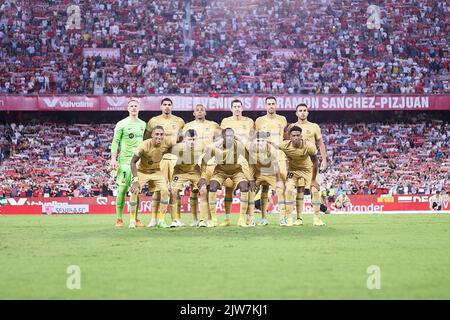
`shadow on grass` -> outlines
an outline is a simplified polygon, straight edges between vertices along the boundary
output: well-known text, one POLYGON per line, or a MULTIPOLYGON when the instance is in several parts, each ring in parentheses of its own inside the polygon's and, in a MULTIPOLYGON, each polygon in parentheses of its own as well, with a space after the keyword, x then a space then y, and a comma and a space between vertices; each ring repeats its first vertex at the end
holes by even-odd
POLYGON ((59 234, 57 237, 74 239, 79 238, 96 238, 107 238, 119 240, 140 239, 173 239, 174 237, 178 239, 206 238, 210 239, 214 238, 231 239, 235 240, 238 239, 244 240, 251 239, 265 239, 270 238, 275 240, 278 239, 309 239, 322 236, 331 237, 339 237, 355 234, 355 230, 326 226, 320 227, 314 227, 311 225, 307 225, 296 227, 288 227, 272 226, 246 228, 238 227, 195 228, 191 227, 168 228, 164 229, 147 228, 129 229, 124 227, 123 229, 117 229, 109 227, 103 227, 93 230, 92 227, 84 231, 69 231, 59 234))

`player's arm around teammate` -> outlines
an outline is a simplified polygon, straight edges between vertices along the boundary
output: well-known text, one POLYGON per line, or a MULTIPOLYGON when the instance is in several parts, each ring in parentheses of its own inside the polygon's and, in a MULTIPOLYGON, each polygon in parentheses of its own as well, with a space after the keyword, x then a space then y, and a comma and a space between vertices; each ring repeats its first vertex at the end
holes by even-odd
MULTIPOLYGON (((179 199, 179 192, 183 189, 186 184, 190 184, 192 192, 197 191, 197 186, 201 177, 201 173, 199 164, 199 159, 202 154, 201 146, 196 142, 197 134, 194 129, 189 129, 184 133, 183 142, 179 143, 172 148, 171 154, 177 158, 177 162, 174 169, 174 172, 170 186, 170 190, 173 200, 179 199)), ((191 196, 191 211, 197 211, 197 196, 193 200, 191 196)), ((174 227, 179 226, 179 222, 175 221, 171 226, 174 227)), ((176 205, 172 206, 172 211, 176 211, 176 205)), ((197 226, 197 221, 191 225, 193 226, 197 226)), ((192 217, 196 220, 196 215, 192 217)))

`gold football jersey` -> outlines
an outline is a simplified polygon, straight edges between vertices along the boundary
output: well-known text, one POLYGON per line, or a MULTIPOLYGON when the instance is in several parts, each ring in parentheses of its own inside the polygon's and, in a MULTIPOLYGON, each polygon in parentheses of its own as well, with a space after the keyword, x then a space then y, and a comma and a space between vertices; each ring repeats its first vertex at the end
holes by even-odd
POLYGON ((271 133, 268 139, 269 141, 277 145, 279 145, 283 141, 283 137, 284 129, 287 125, 287 121, 285 117, 280 115, 275 115, 274 118, 271 118, 267 115, 260 117, 256 119, 255 126, 255 131, 263 131, 271 133))
POLYGON ((172 114, 169 118, 165 118, 162 114, 158 116, 154 117, 149 120, 147 126, 147 131, 151 131, 158 125, 163 127, 165 132, 165 136, 169 138, 172 144, 174 144, 177 142, 177 138, 180 130, 184 127, 185 123, 183 119, 172 114))

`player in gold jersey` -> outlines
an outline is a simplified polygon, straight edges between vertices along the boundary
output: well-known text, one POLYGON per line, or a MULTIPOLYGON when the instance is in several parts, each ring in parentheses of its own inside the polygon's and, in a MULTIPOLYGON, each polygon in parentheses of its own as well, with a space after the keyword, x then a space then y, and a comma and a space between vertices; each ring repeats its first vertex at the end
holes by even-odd
POLYGON ((156 126, 160 126, 164 128, 165 137, 168 138, 171 143, 176 144, 180 129, 181 130, 184 127, 185 123, 183 119, 179 117, 172 114, 173 106, 172 100, 169 98, 165 98, 161 100, 161 104, 160 108, 162 112, 160 116, 153 117, 148 121, 147 126, 147 131, 144 137, 144 141, 150 137, 153 130, 156 126))
MULTIPOLYGON (((206 112, 205 107, 201 104, 197 104, 194 109, 193 113, 195 120, 192 121, 185 124, 184 129, 183 127, 184 132, 191 129, 195 130, 197 134, 196 140, 204 152, 206 147, 213 142, 214 136, 221 135, 221 129, 217 122, 206 120, 206 112)), ((205 220, 205 216, 208 216, 210 212, 207 201, 207 187, 206 184, 200 192, 200 221, 198 219, 197 214, 198 192, 195 191, 190 193, 191 212, 193 219, 192 225, 196 225, 198 220, 200 225, 203 226, 205 220)), ((212 175, 215 166, 214 159, 211 159, 206 168, 207 172, 206 173, 207 185, 209 185, 209 181, 212 175)), ((214 223, 211 216, 207 225, 213 227, 214 223)))
MULTIPOLYGON (((248 141, 253 133, 254 129, 254 121, 250 118, 242 115, 243 109, 242 102, 238 99, 236 99, 231 102, 231 108, 232 116, 222 119, 220 127, 223 129, 232 128, 236 137, 238 137, 244 144, 248 141)), ((224 183, 225 189, 225 197, 224 201, 225 207, 225 221, 220 226, 231 226, 230 219, 231 208, 233 197, 232 182, 229 180, 224 183)), ((249 182, 252 179, 248 164, 242 156, 240 160, 244 174, 249 182)), ((249 198, 249 203, 248 210, 250 214, 253 214, 254 206, 254 200, 249 198)))
POLYGON ((197 135, 196 142, 200 144, 204 150, 207 146, 213 142, 213 138, 215 134, 220 134, 221 130, 220 126, 214 121, 206 120, 206 112, 205 107, 201 104, 197 104, 194 109, 193 115, 195 120, 189 122, 184 125, 183 130, 185 132, 190 129, 196 130, 197 135))
MULTIPOLYGON (((304 103, 300 103, 296 108, 296 115, 299 120, 288 127, 297 126, 302 129, 302 138, 306 140, 310 141, 315 145, 319 147, 320 155, 321 155, 320 172, 326 172, 328 165, 328 159, 326 150, 321 133, 320 127, 315 123, 309 122, 307 119, 309 114, 307 105, 304 103)), ((303 224, 302 217, 301 215, 303 210, 304 196, 303 192, 297 193, 296 203, 297 219, 295 223, 300 225, 303 224)), ((316 225, 324 225, 320 218, 315 220, 316 225)), ((319 182, 319 177, 317 179, 319 182)))
MULTIPOLYGON (((276 97, 270 96, 265 99, 266 112, 267 111, 266 115, 257 118, 255 122, 255 130, 269 132, 268 141, 277 146, 283 141, 283 135, 284 129, 287 125, 286 117, 276 114, 276 97)), ((258 225, 267 225, 268 223, 267 214, 269 185, 262 185, 261 200, 261 219, 258 225)), ((281 174, 284 179, 286 178, 285 158, 281 152, 279 165, 281 174)))
POLYGON ((243 157, 248 163, 249 157, 248 151, 243 144, 235 140, 234 132, 232 128, 227 128, 222 131, 222 138, 217 141, 212 145, 208 147, 202 160, 202 178, 198 184, 199 188, 203 187, 206 183, 206 165, 209 160, 214 157, 216 164, 213 175, 210 181, 208 199, 210 213, 213 218, 216 214, 216 209, 217 199, 216 192, 223 184, 227 179, 231 179, 233 184, 232 189, 240 189, 240 214, 238 226, 247 227, 247 219, 246 215, 248 207, 248 182, 242 170, 242 166, 239 162, 239 158, 243 157))
MULTIPOLYGON (((172 142, 164 137, 164 129, 160 126, 156 126, 152 132, 152 138, 143 141, 136 150, 131 160, 132 184, 130 190, 131 194, 130 201, 131 214, 135 214, 138 203, 138 196, 143 185, 148 184, 150 191, 154 192, 158 191, 160 195, 160 205, 161 215, 165 214, 169 201, 168 182, 160 170, 160 162, 164 155, 169 151, 172 146, 172 142)), ((154 217, 152 214, 152 220, 148 227, 156 226, 157 212, 154 217)), ((131 216, 130 221, 135 220, 135 216, 131 216)), ((129 227, 133 227, 132 222, 129 227)))
MULTIPOLYGON (((152 118, 148 121, 146 134, 144 136, 144 140, 149 139, 153 130, 157 125, 163 127, 166 136, 173 145, 177 142, 178 138, 185 123, 183 119, 172 114, 173 106, 173 101, 169 98, 165 98, 161 100, 161 105, 160 107, 162 114, 152 118)), ((172 177, 175 164, 175 159, 170 154, 166 154, 163 158, 160 164, 160 167, 163 172, 168 172, 169 177, 172 177)), ((153 219, 158 211, 160 195, 157 193, 152 196, 152 209, 153 219)), ((165 223, 165 216, 164 213, 161 217, 163 226, 165 223)), ((172 217, 172 222, 176 219, 181 217, 172 217)), ((174 201, 172 198, 171 203, 174 201)))
MULTIPOLYGON (((285 192, 284 183, 281 177, 279 169, 279 161, 278 157, 279 151, 272 145, 268 141, 268 132, 262 131, 256 131, 254 138, 251 143, 247 146, 249 154, 249 162, 254 180, 250 180, 250 193, 256 193, 261 185, 261 188, 266 187, 267 191, 269 186, 276 191, 279 200, 280 214, 280 226, 288 226, 288 221, 285 206, 285 192)), ((256 198, 256 194, 250 198, 256 198)), ((253 220, 253 216, 249 219, 253 220)))
MULTIPOLYGON (((290 139, 284 141, 279 147, 286 155, 288 162, 288 171, 286 183, 285 199, 287 215, 291 213, 294 203, 294 198, 295 192, 303 194, 306 187, 311 190, 314 218, 313 218, 315 226, 323 225, 320 220, 320 205, 319 184, 317 180, 318 167, 317 150, 316 146, 310 141, 302 138, 302 129, 297 126, 292 126, 289 130, 290 139)), ((298 220, 293 225, 299 225, 298 220)))
MULTIPOLYGON (((184 134, 183 141, 173 146, 170 152, 177 159, 172 179, 171 178, 170 190, 172 197, 175 201, 179 201, 179 192, 189 183, 191 187, 191 195, 194 193, 198 194, 198 183, 201 177, 200 158, 202 157, 203 151, 201 145, 196 141, 197 135, 196 131, 193 129, 188 129, 184 134)), ((193 198, 191 197, 191 212, 195 214, 195 219, 197 219, 196 210, 197 212, 197 201, 198 197, 193 198)), ((176 227, 180 225, 180 221, 174 220, 171 225, 171 227, 176 227)), ((206 226, 205 219, 202 214, 201 219, 202 224, 199 226, 206 226)), ((172 205, 173 217, 178 206, 172 205)), ((197 226, 197 222, 191 225, 193 226, 197 226)))

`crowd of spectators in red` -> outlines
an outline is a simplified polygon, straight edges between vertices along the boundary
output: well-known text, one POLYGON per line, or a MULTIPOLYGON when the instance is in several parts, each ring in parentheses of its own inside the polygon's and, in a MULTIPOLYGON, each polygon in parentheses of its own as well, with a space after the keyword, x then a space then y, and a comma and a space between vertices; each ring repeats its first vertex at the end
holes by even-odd
MULTIPOLYGON (((333 187, 336 195, 341 191, 350 194, 429 194, 437 190, 449 190, 450 174, 450 125, 440 120, 431 120, 419 115, 410 123, 395 123, 387 125, 379 122, 350 124, 340 123, 326 123, 321 125, 323 137, 329 157, 329 169, 322 177, 322 185, 329 189, 333 187)), ((0 165, 0 197, 36 196, 75 196, 114 195, 116 191, 115 183, 108 170, 110 155, 109 149, 113 132, 114 124, 59 124, 48 122, 36 123, 0 125, 0 147, 3 153, 8 149, 8 154, 0 165)))
POLYGON ((450 72, 448 19, 450 7, 447 1, 423 0, 372 1, 352 0, 326 0, 314 1, 292 0, 226 0, 155 0, 151 1, 133 0, 32 0, 5 0, 0 6, 0 93, 19 94, 113 94, 240 93, 331 93, 354 94, 399 93, 450 93, 450 72), (66 29, 68 6, 79 5, 81 15, 80 29, 66 29), (84 48, 108 48, 120 50, 120 58, 83 55, 84 48), (371 15, 367 10, 370 4, 380 6, 380 28, 369 29, 366 22, 371 15))

